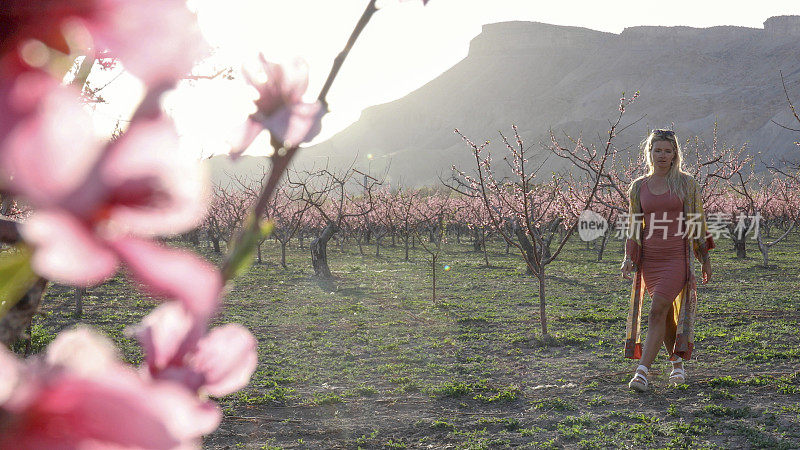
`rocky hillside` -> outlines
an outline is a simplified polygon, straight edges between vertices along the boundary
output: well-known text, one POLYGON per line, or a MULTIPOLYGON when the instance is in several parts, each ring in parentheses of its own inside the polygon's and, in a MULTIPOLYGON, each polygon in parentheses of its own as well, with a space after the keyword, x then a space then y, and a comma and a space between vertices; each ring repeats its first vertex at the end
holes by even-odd
MULTIPOLYGON (((390 163, 389 176, 394 184, 420 185, 437 183, 437 174, 448 174, 452 164, 467 168, 473 164, 467 147, 453 131, 456 127, 476 141, 491 140, 494 152, 502 151, 498 131, 511 134, 511 124, 517 124, 527 143, 546 141, 548 130, 565 131, 595 142, 615 116, 619 97, 623 91, 629 95, 638 90, 641 96, 626 115, 628 121, 646 116, 619 136, 620 146, 637 143, 650 128, 674 126, 680 138, 698 135, 709 139, 715 120, 719 123, 720 137, 726 143, 740 145, 747 142, 749 151, 774 156, 797 151, 798 134, 783 130, 770 120, 792 125, 780 80, 781 70, 800 107, 800 16, 781 16, 768 19, 762 28, 724 26, 705 28, 641 26, 627 28, 619 34, 533 22, 508 22, 485 25, 480 34, 472 40, 467 57, 429 83, 401 99, 364 110, 359 120, 327 141, 304 150, 298 160, 299 165, 319 164, 330 157, 330 165, 348 164, 357 159, 359 167, 370 165, 373 173, 390 163)), ((236 170, 216 160, 214 172, 236 170)), ((543 170, 556 169, 560 164, 551 157, 543 170)), ((239 164, 240 168, 258 163, 255 158, 239 164)))

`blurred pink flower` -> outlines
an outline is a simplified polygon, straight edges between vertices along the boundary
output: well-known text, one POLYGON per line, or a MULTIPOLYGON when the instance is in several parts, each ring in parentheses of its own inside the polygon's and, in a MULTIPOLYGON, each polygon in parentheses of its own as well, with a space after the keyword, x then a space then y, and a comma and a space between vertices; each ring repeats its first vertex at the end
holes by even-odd
POLYGON ((0 10, 0 75, 8 76, 27 68, 19 55, 19 47, 30 40, 36 40, 64 54, 86 51, 89 46, 97 53, 110 50, 111 55, 120 59, 125 68, 151 87, 161 84, 169 86, 188 73, 197 60, 209 54, 209 48, 201 33, 195 16, 187 7, 185 0, 9 0, 0 10), (88 41, 76 26, 89 31, 92 38, 88 41))
POLYGON ((321 118, 327 112, 320 102, 304 103, 302 97, 308 87, 308 76, 306 64, 298 59, 292 67, 286 67, 266 61, 263 55, 259 55, 261 63, 267 77, 266 82, 260 83, 245 71, 245 75, 249 83, 257 89, 259 96, 255 103, 258 110, 248 118, 242 141, 229 153, 233 157, 238 157, 255 139, 262 130, 267 129, 271 134, 273 139, 288 148, 296 147, 300 144, 311 140, 321 131, 321 118))
POLYGON ((135 334, 145 352, 145 362, 148 372, 153 378, 177 381, 193 390, 219 397, 234 392, 247 384, 257 364, 256 340, 248 330, 237 324, 228 324, 212 329, 210 333, 204 335, 206 323, 198 319, 187 311, 178 303, 171 302, 160 306, 145 318, 135 334))
POLYGON ((118 360, 112 345, 108 340, 86 328, 61 333, 50 345, 45 355, 31 358, 25 362, 18 360, 4 348, 0 350, 0 448, 28 449, 51 448, 154 448, 199 447, 199 438, 217 427, 221 418, 219 408, 211 402, 201 400, 192 392, 173 382, 147 379, 118 360))
MULTIPOLYGON (((0 71, 0 111, 4 112, 0 116, 0 153, 4 146, 4 142, 12 131, 21 123, 29 118, 41 107, 42 99, 53 91, 57 85, 52 78, 41 72, 30 71, 19 75, 13 78, 5 77, 0 71)), ((2 188, 2 181, 0 181, 0 188, 2 188)))
POLYGON ((109 247, 113 249, 129 270, 132 277, 140 283, 146 291, 158 297, 177 300, 181 305, 201 320, 211 317, 216 311, 223 287, 222 276, 217 268, 189 251, 167 248, 148 240, 134 237, 123 237, 108 242, 109 247))
MULTIPOLYGON (((7 103, 11 112, 9 125, 0 136, 0 170, 7 180, 13 176, 13 185, 4 188, 24 193, 33 204, 57 204, 86 177, 103 146, 92 134, 91 119, 76 99, 77 91, 60 85, 54 80, 41 73, 31 72, 22 75, 8 85, 7 103)), ((5 80, 1 80, 2 85, 6 85, 5 80)))
POLYGON ((87 25, 99 48, 109 50, 112 56, 119 58, 125 68, 151 87, 157 84, 171 84, 188 74, 196 61, 210 53, 210 49, 199 28, 195 14, 188 9, 185 0, 94 0, 100 6, 95 20, 90 21, 87 25))
POLYGON ((26 199, 35 210, 21 230, 25 240, 36 248, 32 264, 37 273, 54 281, 83 286, 95 284, 113 275, 120 261, 126 263, 133 277, 140 281, 154 294, 181 300, 191 311, 207 316, 215 309, 222 286, 221 276, 211 264, 190 253, 166 249, 151 242, 146 238, 183 232, 199 224, 205 213, 207 185, 199 162, 177 153, 178 139, 173 124, 165 118, 135 121, 121 137, 110 143, 104 143, 92 136, 90 119, 69 88, 57 86, 41 98, 38 108, 17 123, 6 136, 0 136, 0 182, 4 188, 26 199))
POLYGON ((66 54, 70 52, 70 43, 65 35, 63 26, 65 21, 72 18, 80 18, 91 20, 96 10, 97 0, 4 0, 4 4, 0 10, 0 60, 16 52, 18 46, 30 39, 38 40, 51 48, 66 54))

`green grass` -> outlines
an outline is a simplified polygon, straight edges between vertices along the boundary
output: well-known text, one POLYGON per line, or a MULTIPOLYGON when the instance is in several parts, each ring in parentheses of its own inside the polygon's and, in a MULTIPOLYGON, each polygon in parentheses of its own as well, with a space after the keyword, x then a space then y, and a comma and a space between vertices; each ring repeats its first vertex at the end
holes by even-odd
MULTIPOLYGON (((504 446, 534 448, 610 448, 635 446, 649 448, 800 448, 800 377, 795 375, 800 365, 800 235, 795 232, 772 249, 769 259, 777 268, 761 269, 756 247, 749 245, 750 259, 736 260, 730 241, 722 240, 712 252, 713 280, 709 286, 700 285, 694 354, 699 358, 687 363, 687 385, 667 388, 668 363, 662 351, 652 366, 652 393, 632 395, 625 386, 636 363, 621 356, 630 284, 619 277, 622 243, 612 239, 602 262, 578 240, 570 241, 557 261, 547 267, 547 315, 550 338, 540 335, 538 283, 526 273, 519 255, 505 255, 505 244, 493 240, 489 247, 489 268, 466 240, 460 245, 452 235, 442 251, 437 278, 437 302, 431 302, 429 260, 420 248, 411 251, 411 262, 403 261, 403 250, 384 239, 380 258, 369 245, 362 256, 352 238, 342 250, 334 243, 328 248, 334 283, 319 283, 313 276, 307 248, 298 249, 294 240, 288 253, 288 270, 279 266, 279 247, 268 241, 263 249, 265 264, 254 265, 232 285, 216 325, 235 321, 249 328, 259 340, 259 366, 248 387, 218 400, 226 416, 219 430, 205 439, 204 446, 315 448, 496 448, 504 446)), ((143 359, 137 344, 127 335, 127 327, 137 322, 158 303, 139 292, 121 275, 87 292, 82 319, 73 318, 72 289, 53 285, 32 328, 31 353, 41 351, 59 332, 81 323, 96 326, 117 344, 125 361, 137 364, 143 359)), ((201 247, 200 253, 217 263, 220 258, 201 247)), ((15 351, 24 352, 25 344, 16 344, 15 351)))

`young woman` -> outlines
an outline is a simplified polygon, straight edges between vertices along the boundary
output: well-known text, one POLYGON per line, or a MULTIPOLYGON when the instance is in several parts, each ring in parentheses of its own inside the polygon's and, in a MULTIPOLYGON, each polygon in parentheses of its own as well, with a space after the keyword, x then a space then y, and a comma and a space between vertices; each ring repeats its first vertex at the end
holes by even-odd
POLYGON ((692 253, 702 264, 702 283, 709 283, 712 274, 708 251, 715 247, 706 225, 700 192, 696 181, 682 169, 682 155, 680 146, 673 131, 657 129, 652 131, 642 143, 648 174, 632 181, 629 191, 629 225, 626 246, 626 256, 621 268, 623 278, 629 279, 634 271, 625 345, 625 357, 639 360, 639 364, 628 386, 633 390, 644 391, 649 389, 648 373, 663 341, 673 366, 669 381, 674 384, 684 383, 686 376, 682 361, 690 359, 693 346, 693 333, 696 308, 696 280, 694 274, 692 253), (648 322, 648 334, 643 348, 640 335, 642 302, 645 289, 652 299, 648 322))

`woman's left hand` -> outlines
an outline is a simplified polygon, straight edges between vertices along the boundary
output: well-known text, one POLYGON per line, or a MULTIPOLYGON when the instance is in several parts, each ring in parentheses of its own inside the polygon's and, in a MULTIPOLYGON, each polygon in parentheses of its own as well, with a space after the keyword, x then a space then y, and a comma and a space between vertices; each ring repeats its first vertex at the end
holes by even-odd
POLYGON ((702 263, 702 282, 703 284, 707 284, 711 279, 712 271, 710 261, 711 260, 707 259, 702 263))

